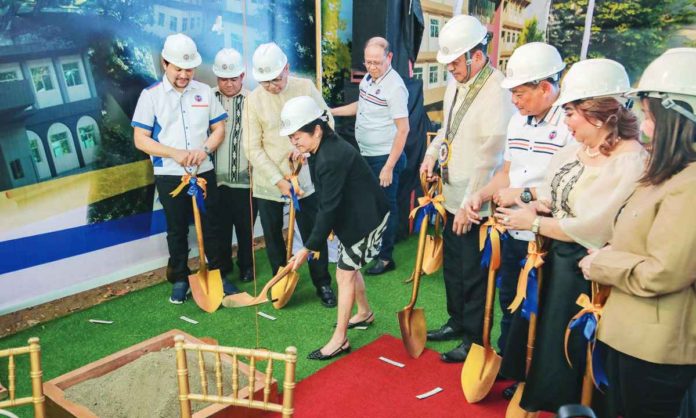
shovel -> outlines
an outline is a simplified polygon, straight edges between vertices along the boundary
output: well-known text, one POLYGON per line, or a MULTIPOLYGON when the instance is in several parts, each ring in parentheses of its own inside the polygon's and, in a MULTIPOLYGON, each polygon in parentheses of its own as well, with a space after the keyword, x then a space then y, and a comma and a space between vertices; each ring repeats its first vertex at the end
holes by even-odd
POLYGON ((200 266, 198 272, 189 276, 189 282, 193 298, 197 305, 203 310, 209 313, 215 312, 219 308, 224 296, 223 286, 221 274, 219 269, 207 270, 204 246, 202 228, 199 210, 196 197, 192 195, 194 221, 199 249, 200 266))
MULTIPOLYGON (((294 292, 300 277, 298 271, 290 271, 279 280, 271 289, 271 297, 274 308, 279 309, 283 308, 290 300, 294 292)), ((286 246, 288 261, 292 256, 296 210, 295 205, 295 197, 290 199, 289 211, 288 234, 286 246)), ((295 193, 300 193, 299 184, 297 178, 302 167, 302 164, 295 165, 291 158, 289 162, 292 173, 289 180, 291 181, 292 187, 295 193)))
POLYGON ((290 263, 284 267, 264 286, 259 294, 255 297, 246 292, 236 294, 227 296, 222 300, 222 306, 229 308, 239 308, 258 305, 269 302, 268 295, 268 291, 288 273, 292 270, 293 265, 290 263))
MULTIPOLYGON (((424 274, 429 275, 434 273, 440 269, 443 263, 443 256, 444 244, 440 228, 441 224, 444 220, 441 215, 435 214, 435 230, 433 235, 427 234, 426 239, 424 253, 424 257, 422 270, 424 274)), ((430 191, 432 199, 434 192, 434 188, 437 188, 437 194, 442 194, 442 184, 440 179, 438 179, 436 184, 430 191)))
MULTIPOLYGON (((283 308, 288 303, 292 296, 299 280, 299 273, 296 271, 291 271, 284 275, 271 289, 271 296, 274 308, 279 309, 283 308)), ((291 198, 289 212, 289 222, 287 244, 287 253, 289 259, 292 255, 295 220, 295 206, 293 201, 291 198)))
POLYGON ((481 228, 490 228, 488 233, 493 254, 497 252, 497 256, 492 255, 489 267, 483 329, 483 346, 476 344, 472 344, 462 369, 461 376, 462 389, 466 398, 469 403, 475 403, 480 401, 488 394, 494 383, 501 365, 501 358, 490 345, 490 331, 492 315, 493 302, 495 295, 495 275, 500 263, 499 246, 500 242, 499 231, 496 227, 495 217, 491 215, 481 228))
POLYGON ((424 215, 421 221, 417 253, 415 265, 412 275, 413 282, 412 287, 412 295, 409 304, 403 309, 397 313, 403 343, 409 355, 413 358, 418 358, 422 353, 425 347, 427 335, 427 329, 424 311, 422 308, 413 309, 417 299, 422 268, 425 242, 425 237, 427 230, 428 217, 424 215))
MULTIPOLYGON (((520 406, 521 399, 524 391, 525 382, 520 382, 517 387, 515 392, 508 405, 506 412, 505 418, 535 418, 538 416, 539 412, 528 412, 520 406)), ((526 366, 525 375, 529 374, 529 369, 531 364, 531 360, 533 355, 536 332, 537 316, 533 311, 530 314, 528 335, 526 357, 526 366)), ((538 293, 539 295, 542 284, 542 270, 538 269, 537 273, 538 293)), ((537 238, 537 245, 540 250, 542 246, 537 238)), ((538 301, 539 296, 537 296, 538 301)))

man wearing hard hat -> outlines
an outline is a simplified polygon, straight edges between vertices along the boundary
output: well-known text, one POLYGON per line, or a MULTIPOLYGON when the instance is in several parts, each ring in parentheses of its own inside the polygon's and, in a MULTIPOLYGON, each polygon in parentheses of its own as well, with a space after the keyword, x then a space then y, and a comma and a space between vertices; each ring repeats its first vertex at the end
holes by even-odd
MULTIPOLYGON (((162 80, 143 90, 139 98, 132 120, 135 147, 151 156, 155 178, 155 185, 166 217, 169 258, 166 275, 173 286, 170 303, 182 304, 186 299, 189 288, 188 277, 190 273, 188 266, 188 233, 192 201, 188 193, 180 193, 173 197, 169 194, 181 184, 183 174, 195 174, 207 182, 205 204, 206 210, 201 215, 204 237, 210 268, 221 268, 218 230, 214 217, 218 210, 219 199, 214 170, 210 156, 224 139, 224 121, 227 116, 219 101, 215 98, 209 86, 193 80, 194 70, 202 62, 194 41, 186 35, 179 33, 167 37, 161 55, 161 62, 164 72, 162 80)), ((225 294, 235 293, 236 289, 232 283, 224 281, 225 294)))
MULTIPOLYGON (((513 111, 510 92, 499 85, 505 76, 492 67, 486 53, 488 31, 475 17, 460 15, 451 19, 440 32, 437 60, 446 65, 456 82, 448 83, 444 99, 444 124, 428 148, 420 170, 432 180, 435 163, 439 162, 446 208, 448 215, 444 235, 444 274, 449 320, 438 329, 427 332, 430 341, 460 340, 462 344, 440 356, 444 362, 464 362, 472 343, 481 344, 486 284, 486 275, 480 266, 479 227, 468 219, 464 206, 468 197, 486 185, 500 162, 505 145, 506 128, 513 111)), ((486 204, 480 211, 480 216, 490 216, 490 208, 486 204)))
MULTIPOLYGON (((562 107, 552 105, 558 99, 560 76, 565 64, 556 48, 546 43, 534 42, 519 46, 511 56, 506 69, 506 76, 500 86, 512 91, 512 101, 518 110, 512 117, 508 125, 503 167, 495 175, 487 185, 469 196, 465 205, 469 218, 476 224, 480 223, 481 217, 478 212, 484 202, 492 201, 499 207, 515 206, 519 200, 525 204, 536 198, 536 188, 542 184, 552 157, 565 146, 577 144, 563 121, 564 113, 562 107)), ((508 354, 505 350, 512 314, 508 309, 515 296, 522 262, 527 254, 529 242, 535 240, 535 232, 508 230, 511 239, 504 240, 499 275, 499 301, 502 312, 501 329, 498 345, 501 354, 508 354)), ((516 384, 503 390, 503 396, 509 399, 514 393, 516 384)), ((521 310, 525 316, 533 307, 527 305, 529 298, 521 310)), ((508 353, 512 356, 525 356, 525 351, 518 353, 508 353)))
POLYGON ((225 125, 225 138, 216 151, 214 159, 220 196, 221 215, 220 219, 222 260, 225 271, 232 272, 231 249, 232 234, 234 230, 237 240, 237 259, 240 281, 247 282, 253 280, 253 249, 252 244, 253 224, 256 218, 257 211, 252 201, 250 185, 249 163, 243 151, 242 136, 242 109, 248 92, 243 86, 245 71, 241 54, 233 48, 219 50, 215 58, 213 71, 217 78, 217 86, 211 89, 228 115, 225 125))
MULTIPOLYGON (((287 256, 282 232, 285 202, 292 197, 291 184, 288 179, 291 173, 289 159, 294 149, 287 136, 280 135, 280 115, 284 104, 293 97, 310 96, 325 110, 329 110, 320 93, 311 81, 291 76, 287 57, 276 43, 271 42, 258 46, 252 58, 253 76, 260 85, 249 94, 243 110, 243 144, 248 159, 253 168, 253 195, 257 200, 269 261, 274 272, 286 264, 287 256)), ((310 236, 315 220, 318 205, 307 165, 299 173, 299 183, 301 191, 293 190, 298 196, 300 204, 297 213, 297 220, 302 238, 306 239, 310 236)), ((309 262, 310 275, 323 305, 327 307, 336 307, 337 300, 331 287, 331 278, 328 268, 328 250, 326 244, 320 250, 320 257, 309 262)), ((330 114, 330 126, 334 125, 330 114)))

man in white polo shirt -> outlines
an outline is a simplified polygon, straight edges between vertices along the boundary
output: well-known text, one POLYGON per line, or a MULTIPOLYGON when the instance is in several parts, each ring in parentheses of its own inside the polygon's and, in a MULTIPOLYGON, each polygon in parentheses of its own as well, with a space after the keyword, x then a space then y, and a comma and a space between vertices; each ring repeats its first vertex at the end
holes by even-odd
POLYGON ((214 95, 219 100, 228 116, 225 128, 225 138, 215 153, 215 167, 220 195, 220 218, 222 262, 224 271, 232 272, 231 245, 233 231, 237 239, 237 260, 240 281, 247 282, 253 280, 253 250, 252 243, 253 225, 258 211, 251 195, 250 186, 249 163, 243 151, 242 136, 243 125, 242 111, 248 91, 243 85, 245 74, 244 64, 240 53, 232 48, 220 50, 216 55, 212 71, 217 77, 217 86, 213 88, 214 95))
MULTIPOLYGON (((523 45, 514 51, 507 66, 506 77, 500 85, 512 91, 512 101, 518 110, 508 124, 503 168, 498 171, 487 185, 469 197, 466 203, 467 214, 473 222, 479 223, 481 218, 478 212, 484 202, 492 200, 499 206, 505 207, 514 206, 518 200, 527 203, 536 198, 536 188, 543 183, 551 158, 562 148, 575 142, 563 120, 565 111, 559 106, 552 106, 559 95, 559 79, 565 65, 557 49, 547 43, 536 42, 523 45)), ((499 299, 502 312, 501 329, 498 345, 500 352, 508 358, 515 356, 524 361, 525 352, 509 353, 505 351, 512 315, 508 309, 516 294, 517 284, 522 262, 527 255, 528 243, 535 239, 534 232, 509 230, 510 238, 503 241, 502 260, 499 272, 499 299)), ((515 388, 507 388, 504 392, 504 397, 512 397, 515 388)))
MULTIPOLYGON (((284 205, 291 196, 291 184, 288 178, 291 173, 289 157, 295 149, 287 136, 280 136, 280 114, 284 105, 289 99, 300 96, 310 96, 328 112, 328 107, 314 84, 309 80, 291 76, 287 57, 276 43, 271 42, 259 46, 252 57, 253 75, 260 85, 248 95, 243 111, 243 145, 253 171, 253 194, 257 202, 269 261, 274 272, 286 264, 287 256, 283 233, 284 205)), ((299 198, 300 205, 296 217, 302 238, 307 239, 311 234, 318 207, 317 197, 313 194, 314 188, 310 178, 309 167, 305 165, 298 176, 299 184, 304 193, 299 198)), ((320 257, 309 262, 310 274, 318 296, 325 307, 336 307, 337 301, 331 286, 331 278, 328 268, 328 250, 326 244, 320 250, 320 257)), ((329 122, 333 128, 333 118, 329 122)))
POLYGON ((408 92, 401 77, 391 66, 392 54, 387 40, 381 37, 374 37, 367 41, 364 51, 365 66, 368 72, 361 81, 359 88, 360 92, 358 101, 332 110, 333 116, 356 116, 355 135, 362 155, 368 163, 386 194, 390 204, 390 215, 387 228, 383 235, 380 252, 374 264, 365 272, 370 275, 378 275, 396 268, 392 255, 398 222, 397 196, 400 173, 405 168, 406 158, 403 152, 409 130, 408 109, 408 92))
MULTIPOLYGON (((201 213, 204 237, 210 268, 220 268, 220 248, 217 228, 214 220, 218 210, 218 192, 212 160, 208 157, 217 148, 224 138, 224 122, 227 116, 219 102, 215 99, 209 86, 193 80, 194 70, 202 61, 195 44, 187 35, 179 33, 167 37, 161 54, 164 73, 162 80, 143 90, 139 98, 131 124, 134 129, 134 143, 138 149, 150 155, 154 169, 155 185, 166 216, 169 257, 166 276, 173 285, 170 302, 178 305, 185 301, 189 289, 188 278, 190 272, 188 265, 188 233, 192 207, 191 197, 183 190, 175 198, 169 194, 181 184, 183 174, 197 172, 198 177, 207 181, 206 211, 201 213)), ((225 279, 224 288, 226 294, 237 292, 234 286, 225 279)))

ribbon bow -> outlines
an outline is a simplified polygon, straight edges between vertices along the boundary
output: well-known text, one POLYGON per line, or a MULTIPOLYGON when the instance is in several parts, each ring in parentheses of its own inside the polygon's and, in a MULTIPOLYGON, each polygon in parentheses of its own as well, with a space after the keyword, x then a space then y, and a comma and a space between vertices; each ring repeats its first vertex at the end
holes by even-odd
POLYGON ((206 188, 207 182, 204 178, 199 177, 187 173, 182 176, 181 182, 177 188, 170 192, 170 196, 175 197, 181 192, 186 185, 190 185, 187 194, 195 198, 200 211, 204 213, 206 212, 205 207, 204 200, 207 196, 207 192, 206 188))
POLYGON ((591 361, 590 376, 595 386, 599 389, 602 384, 608 387, 608 379, 601 363, 601 353, 594 352, 599 347, 596 343, 597 339, 597 335, 596 331, 602 311, 602 306, 598 304, 593 303, 588 295, 583 293, 576 299, 576 304, 582 308, 577 314, 572 317, 566 329, 564 340, 564 349, 567 362, 572 368, 572 363, 569 356, 568 349, 568 341, 572 330, 576 328, 581 328, 587 341, 587 359, 591 361))
POLYGON ((445 199, 441 193, 435 196, 428 194, 418 198, 418 206, 411 211, 409 215, 410 220, 415 218, 415 232, 419 232, 421 223, 423 216, 431 217, 432 216, 441 216, 444 223, 446 219, 446 212, 443 205, 445 199))
POLYGON ((528 248, 528 253, 523 262, 523 267, 519 275, 516 294, 514 299, 507 309, 511 312, 515 312, 523 302, 527 301, 523 309, 527 312, 527 319, 530 313, 537 313, 537 303, 536 298, 538 286, 538 280, 537 278, 538 270, 544 263, 544 257, 547 253, 539 250, 540 248, 536 241, 530 241, 528 248))
POLYGON ((479 230, 479 237, 480 251, 482 251, 481 267, 487 267, 492 270, 496 270, 499 268, 501 260, 501 239, 506 239, 506 228, 499 223, 497 221, 494 216, 489 216, 487 220, 482 224, 479 230))

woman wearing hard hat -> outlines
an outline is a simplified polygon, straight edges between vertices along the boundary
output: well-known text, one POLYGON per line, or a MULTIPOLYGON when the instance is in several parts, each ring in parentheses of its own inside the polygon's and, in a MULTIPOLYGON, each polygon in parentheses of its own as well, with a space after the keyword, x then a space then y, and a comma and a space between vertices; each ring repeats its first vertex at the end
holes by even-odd
POLYGON ((678 415, 680 403, 687 389, 696 376, 696 249, 696 223, 692 214, 696 203, 696 84, 696 48, 679 48, 669 50, 652 62, 646 69, 637 87, 629 94, 639 100, 646 117, 642 127, 643 133, 651 139, 651 155, 639 186, 618 215, 610 245, 592 253, 579 262, 584 274, 590 280, 611 287, 611 293, 603 310, 598 337, 607 346, 609 390, 617 408, 606 416, 641 417, 674 417, 678 415))
POLYGON ((326 360, 350 351, 347 330, 359 326, 370 326, 375 319, 367 300, 364 281, 359 269, 375 258, 379 252, 382 238, 387 226, 389 207, 386 197, 375 177, 357 149, 336 135, 329 126, 326 111, 319 107, 312 97, 300 96, 286 101, 281 113, 280 134, 289 136, 291 142, 300 152, 312 154, 312 164, 314 168, 314 182, 318 196, 319 208, 311 234, 305 242, 303 249, 296 253, 293 259, 295 271, 306 261, 311 252, 320 251, 332 230, 340 240, 336 277, 338 285, 338 316, 336 329, 328 343, 307 355, 310 360, 326 360), (357 302, 357 311, 351 321, 350 313, 357 302))
MULTIPOLYGON (((587 249, 602 248, 610 238, 613 221, 622 204, 632 193, 643 171, 647 154, 639 142, 639 128, 636 116, 624 106, 621 96, 631 88, 623 65, 609 59, 591 59, 575 63, 562 81, 560 97, 556 103, 565 110, 565 122, 579 145, 566 147, 554 157, 543 185, 537 191, 541 207, 522 204, 518 209, 498 208, 496 216, 507 229, 528 230, 551 239, 548 255, 544 256, 544 281, 539 299, 535 347, 520 405, 528 411, 556 411, 561 405, 580 402, 586 362, 587 342, 581 329, 572 329, 567 345, 569 365, 564 350, 564 338, 569 321, 582 310, 576 302, 582 294, 589 300, 593 290, 576 265, 587 253, 587 249), (543 206, 550 209, 551 216, 544 216, 543 206)), ((501 372, 507 376, 524 375, 525 362, 505 360, 501 372)), ((519 327, 528 328, 528 322, 516 315, 511 328, 508 345, 514 344, 515 335, 524 334, 514 330, 519 327)))

